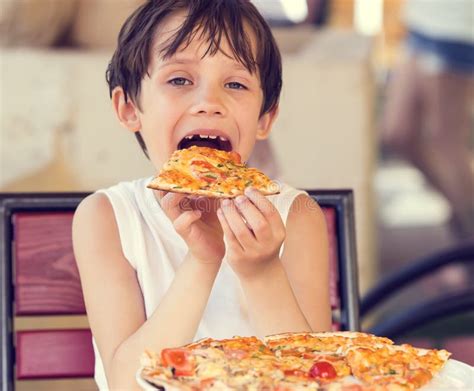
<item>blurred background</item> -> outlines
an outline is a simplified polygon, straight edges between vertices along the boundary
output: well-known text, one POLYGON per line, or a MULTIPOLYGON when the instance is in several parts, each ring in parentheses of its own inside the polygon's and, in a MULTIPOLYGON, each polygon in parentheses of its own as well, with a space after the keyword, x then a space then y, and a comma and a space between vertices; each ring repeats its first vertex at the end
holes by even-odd
MULTIPOLYGON (((361 293, 365 292, 381 278, 417 258, 474 238, 474 114, 473 83, 474 3, 470 0, 260 0, 254 2, 271 24, 282 53, 284 82, 279 117, 269 141, 258 145, 251 162, 273 176, 300 188, 353 188, 355 193, 357 242, 361 293)), ((104 72, 113 52, 120 25, 142 0, 0 0, 0 192, 91 191, 125 180, 152 175, 154 171, 130 133, 120 127, 111 108, 104 72)), ((393 304, 398 306, 431 292, 473 283, 472 276, 463 268, 452 266, 393 304)))

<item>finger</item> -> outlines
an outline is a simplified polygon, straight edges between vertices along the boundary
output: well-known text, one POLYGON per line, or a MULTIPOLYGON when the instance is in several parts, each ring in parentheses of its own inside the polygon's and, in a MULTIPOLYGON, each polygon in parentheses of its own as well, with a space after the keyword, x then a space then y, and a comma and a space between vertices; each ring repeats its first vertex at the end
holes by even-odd
POLYGON ((223 201, 223 205, 222 210, 227 221, 232 231, 239 242, 243 248, 247 248, 255 242, 255 237, 250 229, 244 221, 242 216, 233 202, 229 200, 225 200, 227 201, 223 201))
POLYGON ((173 221, 186 209, 185 202, 186 204, 186 195, 177 193, 172 193, 168 193, 162 198, 160 203, 165 214, 173 221))
POLYGON ((197 197, 194 197, 191 201, 191 205, 193 209, 196 209, 207 213, 214 212, 218 209, 217 208, 214 204, 216 203, 213 199, 206 197, 201 196, 197 197))
POLYGON ((272 228, 276 225, 280 225, 282 223, 280 214, 274 205, 264 196, 260 192, 254 188, 245 188, 245 194, 248 198, 256 207, 262 214, 266 219, 272 228))
POLYGON ((227 240, 228 245, 232 248, 234 248, 240 251, 243 251, 243 249, 233 232, 227 221, 225 216, 221 208, 219 208, 216 213, 219 221, 221 225, 224 235, 227 240))
POLYGON ((182 213, 173 221, 173 225, 177 233, 183 236, 188 235, 191 229, 193 223, 198 220, 201 216, 201 212, 196 210, 191 211, 186 211, 182 213))
POLYGON ((265 241, 271 237, 272 229, 267 219, 257 207, 245 196, 238 196, 235 201, 240 213, 243 217, 252 231, 258 241, 265 241))

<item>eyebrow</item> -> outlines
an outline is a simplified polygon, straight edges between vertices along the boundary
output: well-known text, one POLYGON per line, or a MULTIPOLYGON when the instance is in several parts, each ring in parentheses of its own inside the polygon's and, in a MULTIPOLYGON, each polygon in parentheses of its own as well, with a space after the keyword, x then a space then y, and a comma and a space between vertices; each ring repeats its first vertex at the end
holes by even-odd
MULTIPOLYGON (((176 58, 172 57, 171 59, 167 60, 165 60, 165 62, 158 66, 158 69, 162 69, 172 65, 179 65, 194 64, 198 62, 199 61, 192 58, 176 58)), ((230 67, 236 70, 240 70, 242 71, 249 72, 249 71, 244 65, 239 62, 235 61, 234 60, 230 66, 230 67)))
POLYGON ((169 60, 168 60, 161 64, 158 68, 159 69, 165 68, 165 67, 178 64, 185 64, 196 63, 197 61, 193 59, 188 59, 184 58, 180 59, 174 58, 169 60))

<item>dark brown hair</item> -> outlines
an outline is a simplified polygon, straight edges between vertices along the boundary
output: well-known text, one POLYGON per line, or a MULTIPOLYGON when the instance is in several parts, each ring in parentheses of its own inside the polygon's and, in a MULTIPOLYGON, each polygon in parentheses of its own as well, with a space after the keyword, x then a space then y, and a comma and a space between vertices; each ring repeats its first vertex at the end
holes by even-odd
MULTIPOLYGON (((141 6, 126 20, 119 33, 117 47, 106 71, 106 77, 111 97, 113 89, 119 86, 123 88, 126 102, 129 98, 139 107, 139 98, 142 79, 147 75, 156 29, 163 20, 172 13, 181 10, 187 10, 187 16, 181 27, 165 44, 159 51, 164 58, 174 55, 182 45, 187 46, 199 32, 199 38, 207 38, 209 45, 204 55, 213 55, 219 50, 222 38, 228 41, 233 56, 252 73, 258 70, 264 97, 261 114, 271 111, 278 104, 282 83, 281 56, 270 29, 266 22, 252 3, 248 0, 148 0, 141 6), (256 58, 254 58, 250 39, 244 28, 246 22, 256 37, 256 58)), ((147 156, 146 147, 140 133, 136 132, 136 136, 140 145, 147 156)))

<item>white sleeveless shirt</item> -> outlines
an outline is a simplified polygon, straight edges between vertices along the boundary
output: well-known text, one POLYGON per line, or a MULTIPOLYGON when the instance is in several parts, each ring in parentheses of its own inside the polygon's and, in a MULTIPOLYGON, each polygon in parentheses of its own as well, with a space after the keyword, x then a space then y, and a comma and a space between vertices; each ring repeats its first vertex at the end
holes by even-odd
MULTIPOLYGON (((184 241, 176 232, 172 223, 163 211, 152 190, 145 187, 153 178, 143 178, 133 181, 120 183, 107 189, 97 190, 107 196, 112 206, 118 228, 123 254, 135 270, 143 297, 147 319, 151 316, 174 279, 176 271, 187 253, 187 247, 184 241)), ((242 336, 257 335, 248 318, 239 280, 225 259, 218 273, 194 340, 206 337, 212 337, 218 339, 229 338, 236 335, 242 336)), ((280 184, 280 194, 268 197, 279 212, 285 225, 290 207, 296 197, 306 192, 297 190, 285 184, 280 184)), ((95 341, 93 340, 95 356, 95 380, 100 390, 108 390, 104 368, 95 341)))

